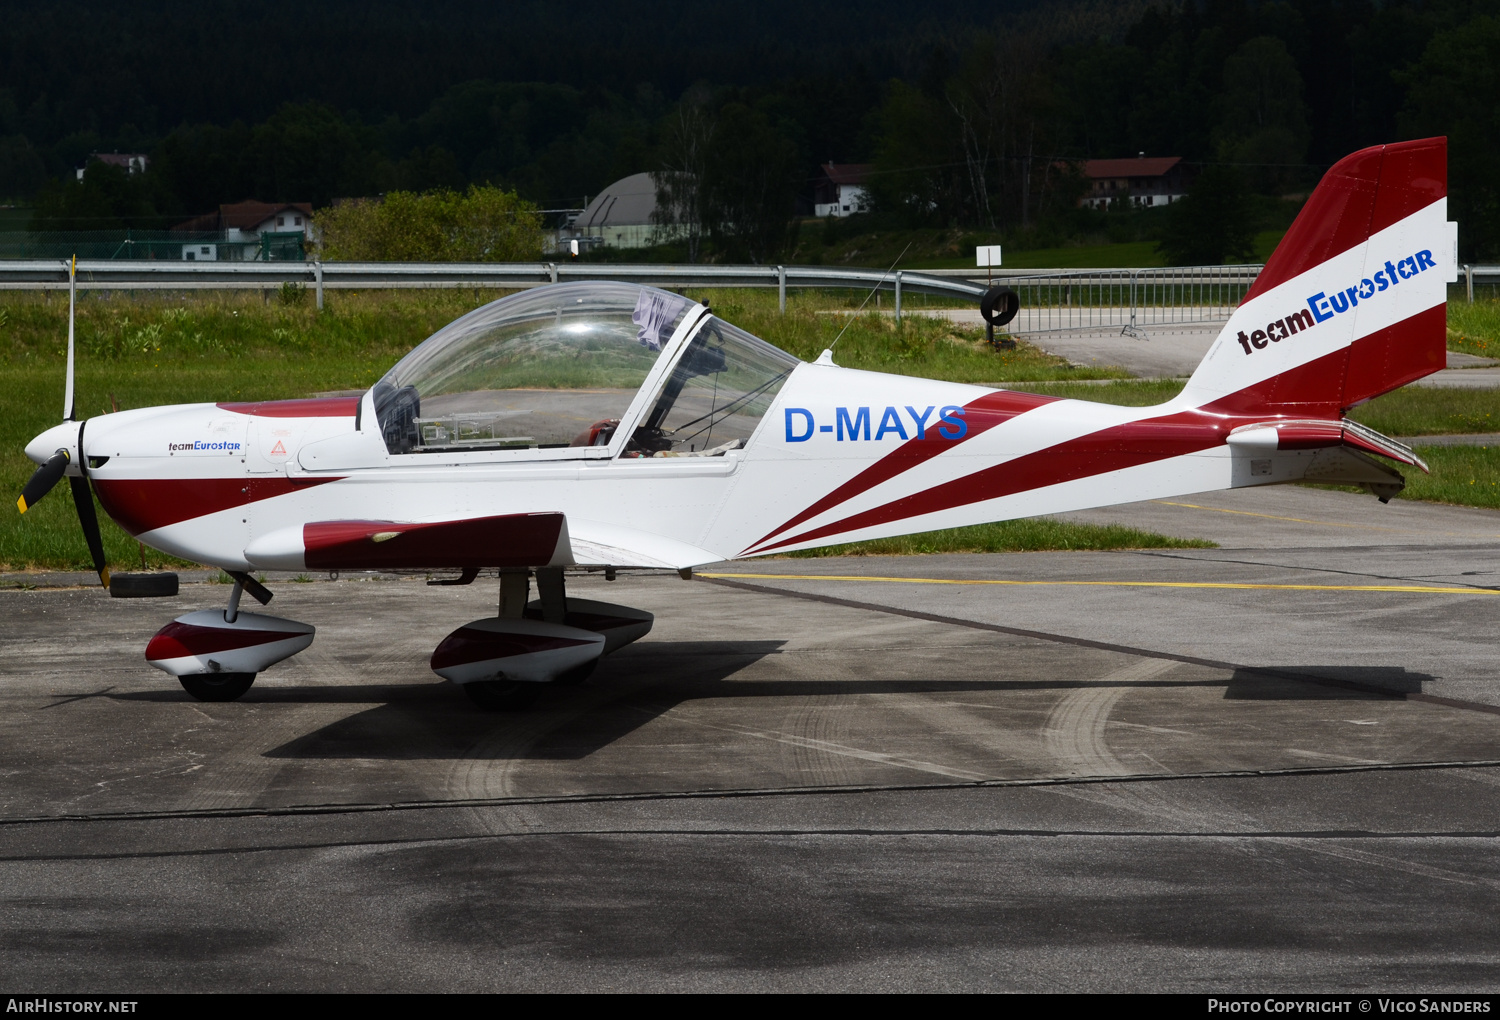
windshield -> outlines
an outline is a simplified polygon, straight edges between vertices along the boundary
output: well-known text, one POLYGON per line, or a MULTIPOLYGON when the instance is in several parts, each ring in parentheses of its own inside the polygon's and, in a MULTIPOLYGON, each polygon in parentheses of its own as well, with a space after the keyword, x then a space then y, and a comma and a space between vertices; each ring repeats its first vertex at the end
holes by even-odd
POLYGON ((684 350, 622 454, 624 458, 691 456, 718 456, 746 445, 789 374, 801 363, 798 359, 712 315, 684 350))
POLYGON ((444 327, 406 356, 374 388, 375 409, 388 449, 393 453, 432 452, 459 449, 532 449, 604 445, 692 303, 679 295, 626 283, 595 281, 542 287, 497 300, 444 327))

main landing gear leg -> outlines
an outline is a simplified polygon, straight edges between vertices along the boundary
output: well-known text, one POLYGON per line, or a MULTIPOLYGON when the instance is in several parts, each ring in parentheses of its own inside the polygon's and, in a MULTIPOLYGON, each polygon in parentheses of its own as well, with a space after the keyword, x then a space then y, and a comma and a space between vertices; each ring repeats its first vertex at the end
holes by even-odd
MULTIPOLYGON (((494 679, 470 682, 461 685, 464 692, 474 704, 481 708, 492 711, 518 711, 529 707, 539 692, 540 684, 508 679, 503 672, 497 672, 494 679)), ((502 569, 500 575, 500 588, 497 618, 506 621, 519 621, 523 619, 530 592, 530 571, 526 569, 502 569)), ((444 645, 452 641, 456 635, 451 635, 444 645)), ((438 661, 435 652, 434 664, 438 661)))

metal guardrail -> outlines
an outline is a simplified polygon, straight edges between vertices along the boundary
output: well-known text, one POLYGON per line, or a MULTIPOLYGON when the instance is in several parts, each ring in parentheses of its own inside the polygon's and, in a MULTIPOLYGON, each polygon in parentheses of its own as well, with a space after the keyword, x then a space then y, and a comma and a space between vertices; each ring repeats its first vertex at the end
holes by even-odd
MULTIPOLYGON (((114 290, 266 289, 293 282, 313 287, 321 309, 325 290, 469 287, 522 288, 575 280, 621 280, 647 285, 679 287, 778 287, 783 311, 787 287, 869 289, 877 286, 895 293, 899 316, 903 291, 978 300, 987 286, 964 279, 916 272, 826 267, 724 265, 643 265, 557 262, 533 263, 172 262, 79 261, 79 289, 114 290)), ((0 289, 66 289, 68 263, 55 260, 0 261, 0 289)))
POLYGON ((1475 265, 1465 264, 1460 267, 1466 290, 1467 302, 1471 304, 1474 302, 1474 287, 1476 283, 1494 285, 1500 285, 1500 265, 1475 265))
MULTIPOLYGON (((188 262, 91 260, 78 263, 80 289, 111 290, 271 289, 289 283, 311 286, 322 309, 326 290, 481 287, 510 289, 577 280, 619 280, 666 287, 777 287, 783 312, 788 287, 893 291, 895 315, 900 319, 904 293, 918 293, 977 301, 992 280, 1017 290, 1022 309, 1009 330, 1022 334, 1107 328, 1143 338, 1146 327, 1227 320, 1262 267, 1253 265, 1101 270, 1002 270, 981 274, 974 270, 891 271, 827 266, 665 265, 559 262, 513 263, 188 262)), ((66 261, 50 260, 0 260, 0 289, 61 289, 67 286, 66 261)))

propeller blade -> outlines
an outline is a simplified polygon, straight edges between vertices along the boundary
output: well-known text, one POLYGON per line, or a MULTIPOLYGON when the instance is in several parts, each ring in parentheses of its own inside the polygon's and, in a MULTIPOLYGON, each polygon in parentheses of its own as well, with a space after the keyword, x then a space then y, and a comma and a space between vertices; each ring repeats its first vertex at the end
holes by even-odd
POLYGON ((70 453, 65 449, 59 449, 41 466, 35 471, 24 487, 17 501, 19 512, 23 514, 47 494, 57 483, 63 475, 70 460, 70 453))
POLYGON ((65 385, 64 412, 63 421, 73 421, 75 416, 75 342, 76 278, 77 259, 75 254, 68 267, 69 275, 69 310, 67 355, 65 385))
POLYGON ((86 478, 81 476, 69 478, 76 509, 92 556, 95 571, 99 574, 102 583, 106 588, 109 584, 109 573, 106 564, 101 534, 95 509, 90 484, 86 478))

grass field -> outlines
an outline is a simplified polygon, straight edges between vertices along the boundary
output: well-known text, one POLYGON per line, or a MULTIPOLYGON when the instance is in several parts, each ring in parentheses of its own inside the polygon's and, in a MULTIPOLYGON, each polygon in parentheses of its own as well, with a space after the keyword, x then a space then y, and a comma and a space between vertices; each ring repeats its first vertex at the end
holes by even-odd
POLYGON ((1151 548, 1215 548, 1216 543, 1199 539, 1179 539, 1123 526, 1078 525, 1045 518, 1031 518, 788 553, 787 557, 806 558, 852 555, 911 555, 941 553, 976 553, 1059 550, 1082 551, 1151 548))
MULTIPOLYGON (((1030 249, 1006 248, 1003 253, 1004 267, 1008 269, 1024 269, 1141 268, 1166 266, 1167 262, 1152 240, 1133 242, 1030 249)), ((1259 232, 1255 237, 1252 263, 1264 263, 1284 235, 1284 229, 1259 232)), ((925 259, 914 262, 911 268, 968 268, 974 265, 973 251, 969 251, 958 257, 925 259)))
POLYGON ((1500 393, 1494 390, 1420 387, 1407 387, 1382 396, 1352 410, 1349 417, 1390 436, 1412 436, 1500 432, 1500 393))
POLYGON ((1448 345, 1450 350, 1460 351, 1484 357, 1500 358, 1500 300, 1480 300, 1470 304, 1462 298, 1448 301, 1448 345))
POLYGON ((1408 482, 1400 498, 1500 509, 1500 447, 1444 446, 1428 446, 1416 445, 1415 450, 1431 467, 1431 475, 1424 475, 1419 469, 1403 468, 1402 472, 1408 482))

